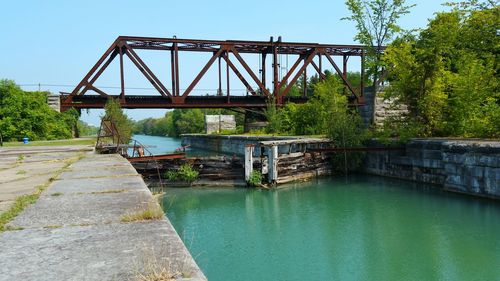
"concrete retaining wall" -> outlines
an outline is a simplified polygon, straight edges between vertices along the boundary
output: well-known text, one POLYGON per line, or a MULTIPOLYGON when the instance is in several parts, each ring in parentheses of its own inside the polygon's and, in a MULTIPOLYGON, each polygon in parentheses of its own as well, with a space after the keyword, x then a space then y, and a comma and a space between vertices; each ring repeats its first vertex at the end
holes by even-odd
MULTIPOLYGON (((406 144, 406 151, 374 152, 367 153, 364 169, 365 173, 411 180, 421 182, 435 184, 446 190, 493 198, 500 198, 500 142, 496 141, 461 140, 452 140, 434 139, 430 140, 416 139, 406 144)), ((381 146, 375 142, 372 142, 371 146, 381 146)))
MULTIPOLYGON (((302 139, 307 139, 304 137, 284 137, 262 136, 226 135, 228 136, 218 135, 190 134, 184 134, 182 137, 182 146, 189 145, 193 148, 218 152, 224 154, 244 156, 245 145, 254 145, 254 156, 256 157, 261 155, 261 147, 260 142, 265 141, 287 140, 302 139)), ((305 148, 317 148, 321 146, 321 144, 314 143, 316 144, 301 144, 283 145, 279 147, 279 153, 282 154, 304 151, 305 148)))

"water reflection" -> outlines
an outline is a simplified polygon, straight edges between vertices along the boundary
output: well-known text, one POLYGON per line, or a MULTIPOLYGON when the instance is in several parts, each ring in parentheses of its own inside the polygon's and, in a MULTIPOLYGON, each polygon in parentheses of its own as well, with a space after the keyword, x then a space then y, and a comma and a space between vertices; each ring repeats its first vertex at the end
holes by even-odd
POLYGON ((167 215, 184 239, 196 238, 190 249, 194 255, 203 253, 197 260, 210 280, 494 280, 499 276, 500 252, 500 206, 495 202, 478 200, 437 191, 431 187, 408 182, 375 177, 357 176, 288 186, 278 190, 226 189, 168 189, 166 199, 167 215))

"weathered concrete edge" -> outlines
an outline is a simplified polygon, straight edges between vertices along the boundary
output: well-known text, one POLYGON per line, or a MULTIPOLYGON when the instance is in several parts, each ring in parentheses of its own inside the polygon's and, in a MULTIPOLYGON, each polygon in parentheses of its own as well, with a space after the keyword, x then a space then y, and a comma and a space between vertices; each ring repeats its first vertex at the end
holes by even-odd
MULTIPOLYGON (((190 273, 194 276, 187 278, 182 277, 180 278, 176 278, 176 280, 183 281, 206 281, 207 279, 199 267, 189 251, 166 215, 164 215, 161 221, 166 224, 170 231, 175 234, 174 240, 167 241, 169 242, 177 244, 175 248, 181 249, 182 253, 176 253, 189 259, 184 261, 189 264, 189 267, 194 271, 190 273)), ((149 194, 153 199, 153 195, 141 177, 141 181, 144 183, 143 188, 147 194, 149 194)), ((126 162, 135 170, 131 164, 124 158, 120 156, 126 162)), ((159 204, 155 199, 155 203, 159 208, 160 206, 159 204)), ((161 228, 162 226, 160 223, 159 227, 161 228)))

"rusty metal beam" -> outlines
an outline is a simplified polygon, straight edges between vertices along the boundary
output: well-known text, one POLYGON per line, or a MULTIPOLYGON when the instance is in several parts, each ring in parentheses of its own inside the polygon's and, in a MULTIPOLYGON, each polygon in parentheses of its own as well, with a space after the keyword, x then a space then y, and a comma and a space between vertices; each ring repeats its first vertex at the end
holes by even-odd
POLYGON ((248 91, 253 95, 257 95, 255 91, 248 82, 239 71, 233 63, 232 63, 227 55, 224 55, 223 57, 226 62, 240 80, 245 86, 248 91))
POLYGON ((224 48, 220 48, 210 59, 202 69, 200 72, 193 81, 188 87, 182 95, 184 97, 186 97, 193 89, 196 85, 201 79, 211 66, 217 58, 221 55, 224 50, 224 48))
MULTIPOLYGON (((110 46, 72 92, 61 97, 62 107, 67 108, 72 106, 79 108, 102 106, 102 101, 97 102, 91 98, 86 101, 80 98, 90 95, 85 95, 89 89, 104 97, 109 95, 93 85, 118 54, 120 61, 120 70, 119 74, 120 84, 120 97, 123 107, 129 108, 138 108, 142 106, 149 108, 160 108, 215 107, 215 105, 228 108, 233 107, 249 108, 254 107, 261 107, 264 103, 256 103, 250 99, 243 100, 231 95, 229 79, 231 69, 240 80, 248 91, 252 93, 252 97, 260 96, 265 97, 272 96, 276 98, 279 106, 283 105, 285 98, 302 74, 307 80, 307 66, 312 65, 322 80, 325 76, 323 71, 322 59, 324 55, 342 79, 347 88, 356 96, 355 88, 347 81, 347 59, 352 56, 361 56, 361 74, 362 78, 360 90, 362 97, 364 84, 364 69, 365 47, 358 45, 341 45, 287 42, 282 42, 280 37, 277 41, 262 41, 206 40, 167 38, 120 36, 110 46), (129 96, 124 80, 124 65, 123 56, 127 56, 160 94, 157 107, 145 99, 139 103, 136 96, 129 96), (211 95, 203 99, 189 99, 191 92, 205 75, 216 59, 219 59, 219 79, 217 95, 221 94, 221 69, 220 62, 223 58, 226 63, 226 87, 227 93, 223 100, 216 103, 210 101, 211 95), (181 95, 180 93, 179 52, 209 52, 213 55, 181 95), (163 83, 134 50, 153 50, 170 51, 171 86, 171 94, 163 83), (280 82, 278 55, 297 55, 298 58, 280 82), (249 65, 241 54, 253 54, 263 57, 260 65, 260 76, 249 65), (272 73, 273 87, 271 92, 266 86, 266 58, 268 54, 272 56, 272 73), (244 68, 260 90, 256 91, 243 75, 240 65, 244 68), (332 57, 339 56, 343 58, 343 66, 342 70, 338 67, 332 57), (228 58, 231 52, 239 62, 238 66, 228 58), (318 64, 313 60, 318 56, 318 64)), ((305 83, 304 92, 308 84, 305 83)), ((303 97, 308 93, 303 92, 303 97)))
POLYGON ((343 81, 345 86, 346 86, 355 97, 359 97, 358 96, 355 92, 354 89, 350 83, 347 79, 343 74, 342 72, 335 62, 331 57, 329 54, 325 54, 325 56, 334 68, 340 77, 343 81))
POLYGON ((128 44, 124 44, 124 48, 125 47, 127 51, 126 53, 129 57, 134 63, 155 87, 163 96, 172 96, 171 94, 161 82, 154 74, 139 56, 128 44))
POLYGON ((245 69, 247 72, 256 83, 264 94, 267 96, 270 96, 271 94, 265 87, 255 74, 244 60, 240 55, 238 51, 233 47, 234 48, 231 48, 232 53, 234 54, 237 59, 245 69))

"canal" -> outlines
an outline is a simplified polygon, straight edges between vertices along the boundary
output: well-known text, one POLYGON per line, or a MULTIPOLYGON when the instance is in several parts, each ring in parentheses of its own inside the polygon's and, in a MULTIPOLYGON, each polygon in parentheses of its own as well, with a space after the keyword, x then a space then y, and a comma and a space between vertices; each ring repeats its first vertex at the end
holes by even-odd
POLYGON ((195 259, 210 281, 227 280, 468 280, 500 280, 500 206, 497 202, 478 199, 439 191, 430 186, 399 180, 361 175, 354 175, 349 177, 335 177, 285 186, 276 190, 191 188, 167 189, 163 204, 167 215, 195 259))

